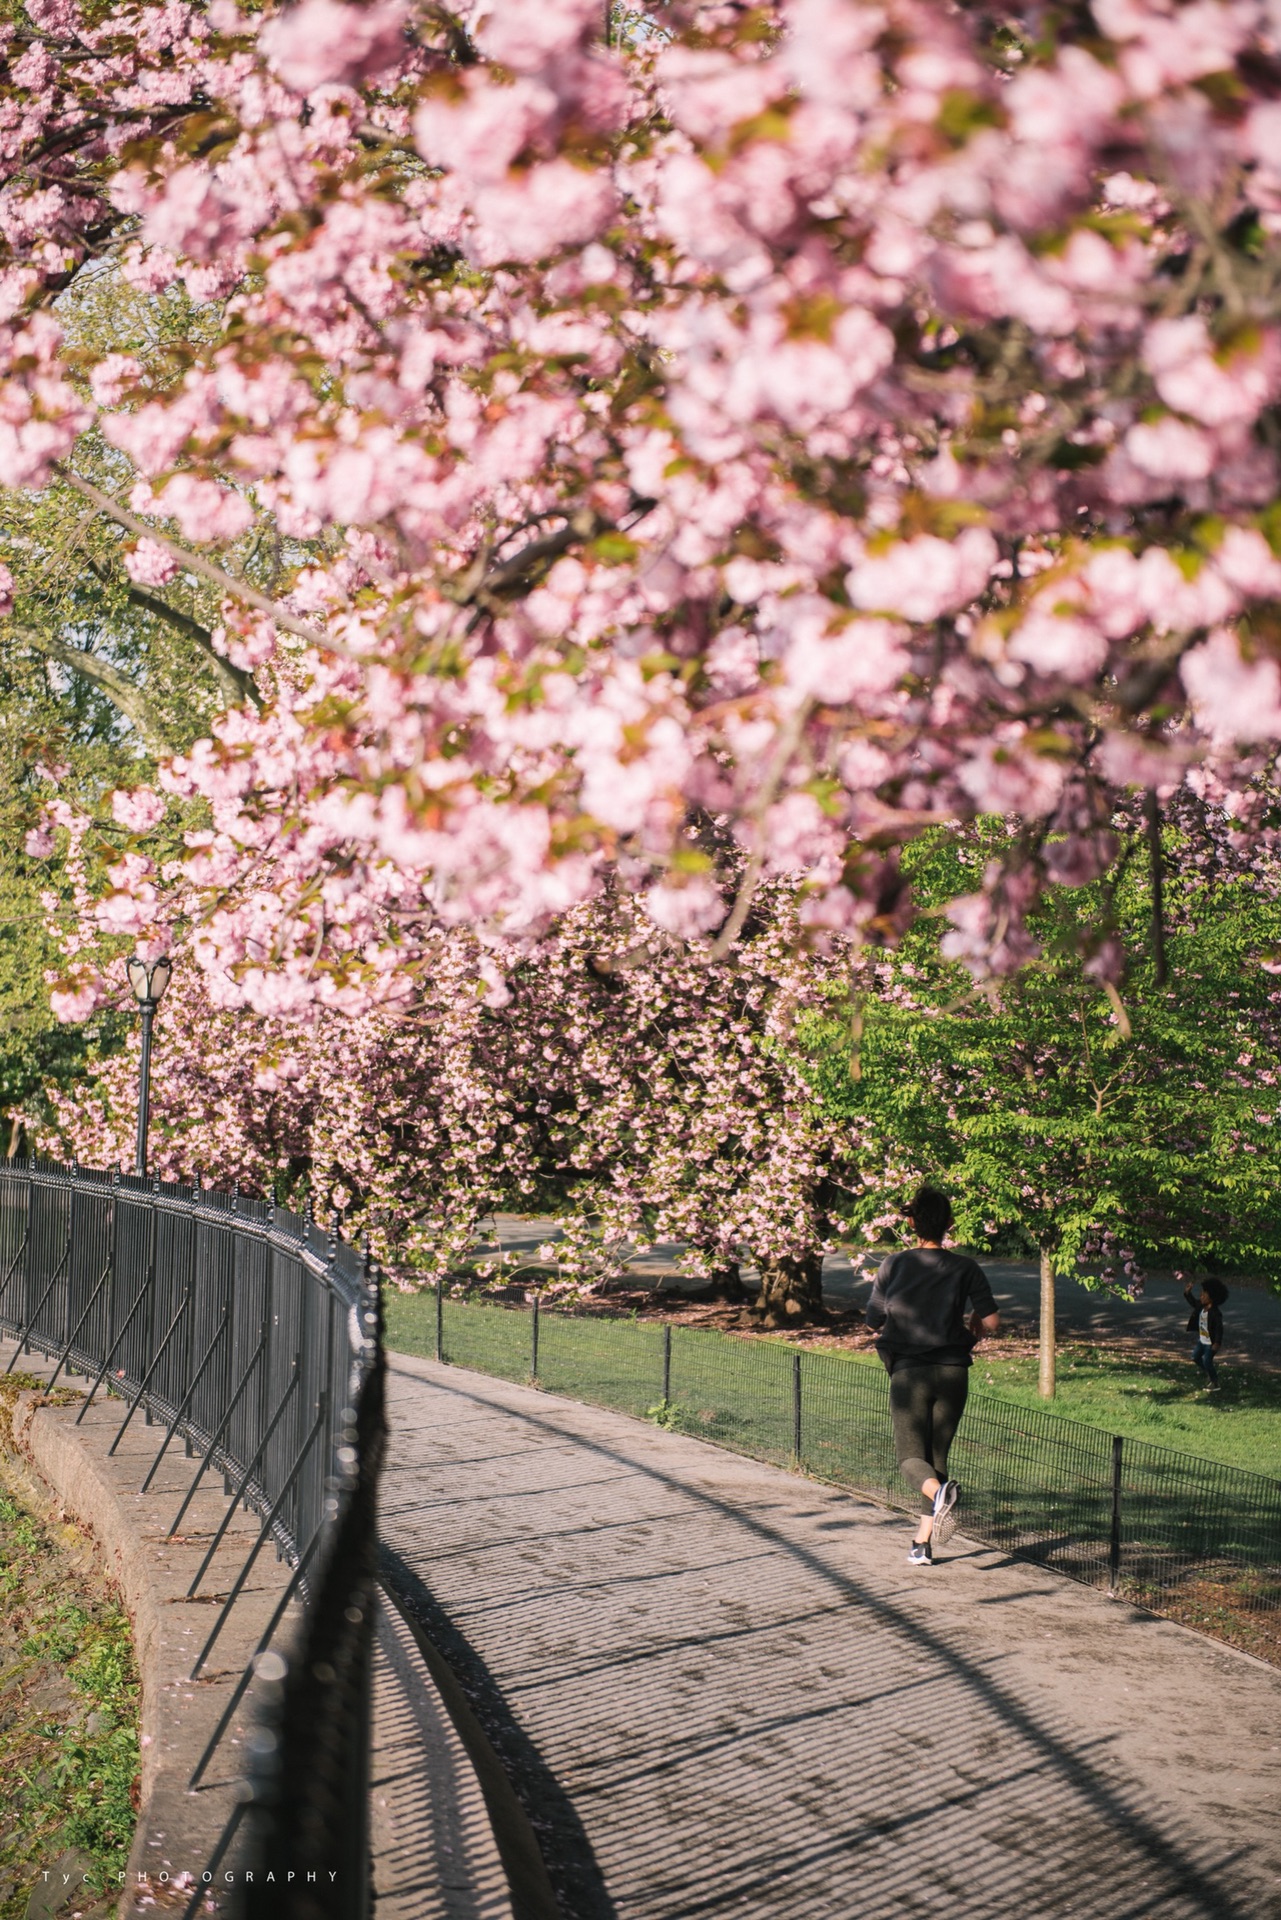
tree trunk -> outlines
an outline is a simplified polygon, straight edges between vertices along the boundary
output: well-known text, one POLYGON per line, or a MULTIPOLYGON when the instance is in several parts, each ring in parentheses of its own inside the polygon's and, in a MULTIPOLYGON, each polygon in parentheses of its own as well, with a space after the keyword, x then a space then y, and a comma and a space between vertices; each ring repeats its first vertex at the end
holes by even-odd
POLYGON ((801 1256, 772 1259, 759 1256, 756 1263, 761 1285, 754 1312, 761 1325, 768 1329, 794 1325, 824 1317, 821 1280, 822 1274, 822 1253, 816 1250, 801 1256))
POLYGON ((1056 1389, 1055 1374, 1055 1276, 1050 1248, 1042 1247, 1040 1251, 1040 1313, 1039 1336, 1039 1394, 1045 1398, 1054 1398, 1056 1389))
POLYGON ((735 1260, 726 1260, 713 1265, 707 1281, 707 1287, 713 1299, 739 1304, 745 1302, 748 1297, 742 1281, 739 1262, 735 1260))

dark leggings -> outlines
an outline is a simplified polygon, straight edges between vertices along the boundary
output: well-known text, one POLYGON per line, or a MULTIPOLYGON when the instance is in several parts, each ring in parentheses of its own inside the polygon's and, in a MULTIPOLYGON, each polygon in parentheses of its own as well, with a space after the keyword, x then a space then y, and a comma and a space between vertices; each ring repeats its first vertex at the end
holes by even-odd
MULTIPOLYGON (((890 1379, 890 1402, 896 1452, 900 1472, 919 1491, 927 1479, 945 1480, 949 1450, 967 1400, 969 1368, 960 1364, 897 1365, 890 1379)), ((932 1512, 933 1501, 922 1493, 923 1512, 932 1512)))

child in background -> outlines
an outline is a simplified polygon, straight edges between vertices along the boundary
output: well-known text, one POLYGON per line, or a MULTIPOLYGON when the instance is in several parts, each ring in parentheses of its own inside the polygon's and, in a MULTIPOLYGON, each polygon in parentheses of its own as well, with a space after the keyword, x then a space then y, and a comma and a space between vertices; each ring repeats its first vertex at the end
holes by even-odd
POLYGON ((1190 1283, 1183 1291, 1192 1308, 1186 1329, 1198 1336, 1190 1357, 1205 1376, 1207 1390, 1218 1390, 1220 1386, 1214 1360, 1223 1338, 1223 1318, 1220 1305, 1227 1297, 1227 1289, 1217 1280, 1210 1279, 1201 1283, 1198 1294, 1190 1283))

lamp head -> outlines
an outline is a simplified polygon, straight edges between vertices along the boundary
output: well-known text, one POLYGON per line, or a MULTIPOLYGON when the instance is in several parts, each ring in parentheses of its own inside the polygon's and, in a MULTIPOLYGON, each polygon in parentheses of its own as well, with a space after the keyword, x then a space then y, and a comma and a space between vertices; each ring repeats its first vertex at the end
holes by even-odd
POLYGON ((169 983, 172 973, 172 963, 168 956, 162 956, 149 963, 137 955, 127 961, 127 974, 133 994, 140 1005, 158 1005, 169 983))

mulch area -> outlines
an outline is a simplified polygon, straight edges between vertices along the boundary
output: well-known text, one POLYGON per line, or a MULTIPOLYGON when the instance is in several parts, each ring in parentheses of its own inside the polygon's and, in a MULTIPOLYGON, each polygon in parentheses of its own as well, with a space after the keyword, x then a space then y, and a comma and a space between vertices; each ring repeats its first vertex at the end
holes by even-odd
POLYGON ((1254 1577, 1271 1592, 1251 1592, 1249 1575, 1233 1580, 1217 1580, 1211 1575, 1188 1573, 1176 1589, 1153 1593, 1123 1591, 1123 1596, 1168 1619, 1236 1648, 1270 1665, 1281 1668, 1281 1611, 1277 1607, 1274 1587, 1261 1576, 1254 1577))
MULTIPOLYGON (((803 1348, 873 1352, 875 1336, 866 1326, 861 1310, 826 1309, 822 1320, 768 1329, 761 1326, 747 1300, 739 1302, 677 1289, 628 1287, 625 1282, 614 1282, 597 1292, 547 1303, 549 1310, 593 1318, 630 1317, 691 1328, 782 1341, 803 1348)), ((1138 1361, 1168 1361, 1173 1357, 1184 1357, 1181 1341, 1170 1347, 1154 1347, 1150 1341, 1118 1334, 1101 1341, 1060 1322, 1056 1331, 1059 1349, 1105 1349, 1138 1361)), ((1000 1334, 984 1343, 984 1348, 1005 1358, 1031 1358, 1038 1353, 1038 1330, 1033 1318, 1007 1317, 1000 1334)), ((499 1303, 524 1304, 528 1295, 521 1281, 484 1290, 483 1297, 499 1303)), ((1251 1356, 1251 1366, 1273 1371, 1269 1362, 1251 1356)))

